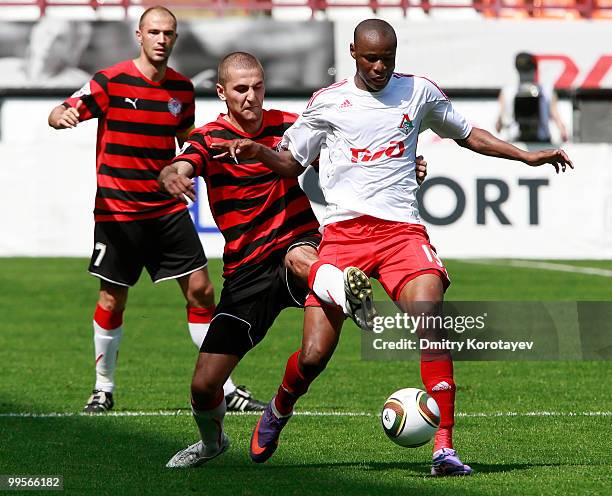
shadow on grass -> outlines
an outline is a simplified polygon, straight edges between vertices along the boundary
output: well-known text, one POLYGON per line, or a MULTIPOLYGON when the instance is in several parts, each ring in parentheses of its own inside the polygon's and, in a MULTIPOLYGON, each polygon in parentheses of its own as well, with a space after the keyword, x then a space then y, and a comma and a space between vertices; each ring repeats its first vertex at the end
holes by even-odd
MULTIPOLYGON (((2 473, 20 475, 63 475, 65 494, 179 494, 192 493, 218 495, 258 495, 265 494, 300 495, 382 495, 398 490, 418 490, 420 495, 451 493, 451 486, 432 486, 428 477, 428 465, 418 463, 360 463, 346 462, 282 464, 282 459, 263 466, 252 464, 247 453, 248 439, 240 437, 226 454, 198 469, 170 470, 163 466, 176 451, 195 441, 195 428, 190 417, 143 417, 76 416, 39 418, 17 417, 0 417, 2 440, 0 444, 0 465, 2 473), (392 473, 396 469, 409 470, 404 473, 392 473)), ((452 494, 459 495, 477 492, 475 487, 453 485, 452 494)), ((230 426, 230 435, 238 433, 238 426, 230 426)), ((17 405, 12 405, 11 411, 25 411, 17 405)))
MULTIPOLYGON (((379 471, 383 472, 387 471, 400 470, 406 471, 406 476, 421 478, 428 475, 431 467, 430 463, 400 462, 337 462, 332 462, 327 463, 301 464, 278 464, 270 467, 270 469, 284 470, 291 469, 318 469, 349 468, 367 471, 379 471)), ((476 475, 480 473, 485 474, 503 473, 515 471, 528 470, 537 467, 559 467, 565 464, 521 464, 517 463, 497 464, 492 464, 470 463, 476 475)))

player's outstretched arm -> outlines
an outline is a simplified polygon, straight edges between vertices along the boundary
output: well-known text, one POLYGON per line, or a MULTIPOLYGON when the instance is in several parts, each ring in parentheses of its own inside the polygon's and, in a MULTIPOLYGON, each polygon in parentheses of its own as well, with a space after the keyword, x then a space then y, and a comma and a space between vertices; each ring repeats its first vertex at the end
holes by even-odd
POLYGON ((460 140, 455 140, 459 145, 481 154, 494 157, 509 159, 523 162, 530 166, 535 167, 547 164, 552 164, 558 174, 560 171, 564 172, 568 166, 573 169, 573 164, 565 152, 560 149, 548 149, 531 152, 520 149, 511 144, 497 138, 485 130, 478 128, 473 128, 470 134, 467 138, 460 140))
POLYGON ((194 182, 190 177, 194 173, 194 168, 189 162, 183 161, 178 161, 163 168, 158 178, 158 182, 160 190, 168 193, 175 198, 183 203, 187 203, 185 196, 195 202, 196 196, 194 182))
POLYGON ((75 128, 79 122, 79 109, 83 102, 80 100, 76 103, 76 107, 66 107, 62 104, 55 107, 51 112, 48 118, 48 124, 55 129, 75 128))
POLYGON ((240 163, 240 159, 256 159, 275 172, 284 177, 296 177, 303 173, 305 169, 300 163, 295 160, 290 151, 282 151, 278 152, 272 149, 248 139, 239 139, 230 141, 218 142, 211 143, 212 148, 220 152, 215 158, 223 157, 228 155, 232 157, 236 163, 240 163))

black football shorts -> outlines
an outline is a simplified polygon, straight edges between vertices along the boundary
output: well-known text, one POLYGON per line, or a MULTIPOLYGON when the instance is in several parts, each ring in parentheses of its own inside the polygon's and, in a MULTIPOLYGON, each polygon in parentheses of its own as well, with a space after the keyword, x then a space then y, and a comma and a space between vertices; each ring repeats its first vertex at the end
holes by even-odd
POLYGON ((157 218, 124 222, 96 222, 94 234, 94 248, 89 267, 90 274, 112 283, 123 286, 132 286, 137 282, 144 266, 155 283, 168 279, 175 279, 207 266, 207 260, 201 242, 187 210, 181 211, 157 218))
MULTIPOLYGON (((302 308, 308 292, 307 287, 295 280, 294 275, 284 266, 285 249, 269 255, 265 260, 244 268, 227 277, 214 315, 207 334, 201 348, 202 352, 237 356, 241 358, 263 339, 281 311, 289 307, 302 308)), ((316 247, 321 238, 316 234, 311 237, 304 237, 289 247, 307 244, 316 247)))

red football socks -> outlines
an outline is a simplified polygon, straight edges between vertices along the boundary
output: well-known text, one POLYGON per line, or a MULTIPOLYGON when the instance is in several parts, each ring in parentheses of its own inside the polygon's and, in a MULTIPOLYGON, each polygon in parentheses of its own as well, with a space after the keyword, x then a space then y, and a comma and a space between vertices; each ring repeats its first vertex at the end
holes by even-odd
POLYGON ((103 308, 103 307, 97 304, 94 315, 94 321, 103 329, 108 330, 112 330, 118 328, 122 326, 123 318, 123 309, 119 312, 112 312, 103 308))
POLYGON ((437 403, 440 411, 440 427, 435 436, 434 443, 434 451, 443 448, 453 448, 452 437, 452 431, 454 424, 455 384, 453 377, 453 364, 451 356, 447 354, 434 357, 421 357, 421 374, 422 380, 430 396, 432 396, 437 403))
POLYGON ((214 314, 215 309, 215 305, 209 307, 196 307, 188 306, 186 307, 188 320, 189 323, 198 324, 209 324, 214 314))
POLYGON ((299 398, 307 392, 309 386, 312 381, 303 376, 298 365, 298 359, 301 349, 292 354, 288 359, 285 372, 282 383, 278 390, 275 400, 275 406, 278 412, 282 415, 287 415, 291 413, 295 404, 299 398))

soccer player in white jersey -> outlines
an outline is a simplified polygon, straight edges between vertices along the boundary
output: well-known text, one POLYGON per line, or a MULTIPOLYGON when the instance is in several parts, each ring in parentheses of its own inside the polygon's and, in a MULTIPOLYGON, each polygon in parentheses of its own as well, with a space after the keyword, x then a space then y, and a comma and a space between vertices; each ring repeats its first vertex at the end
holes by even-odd
MULTIPOLYGON (((351 53, 356 62, 355 77, 334 84, 315 93, 301 116, 283 137, 284 151, 276 152, 244 139, 218 146, 233 156, 258 159, 275 171, 288 176, 299 175, 319 154, 319 180, 328 205, 323 222, 323 239, 319 249, 320 264, 333 261, 339 268, 355 265, 379 280, 386 291, 409 314, 438 315, 449 278, 428 237, 419 215, 416 194, 418 188, 414 171, 418 133, 430 128, 441 137, 452 138, 461 146, 481 154, 524 162, 531 167, 551 163, 558 172, 573 164, 562 150, 523 151, 481 129, 471 127, 437 86, 426 78, 394 73, 397 40, 393 29, 386 21, 371 19, 360 23, 355 30, 351 53)), ((251 458, 256 462, 265 462, 276 450, 280 433, 292 414, 294 404, 326 366, 337 344, 343 319, 340 313, 321 305, 312 294, 306 303, 302 348, 289 358, 282 383, 257 424, 251 442, 251 458)), ((431 475, 469 475, 472 470, 460 460, 453 447, 452 436, 454 421, 455 387, 452 359, 448 352, 421 354, 421 377, 428 392, 439 404, 441 416, 440 428, 435 437, 431 475)), ((418 334, 441 338, 441 330, 420 328, 418 334)))

